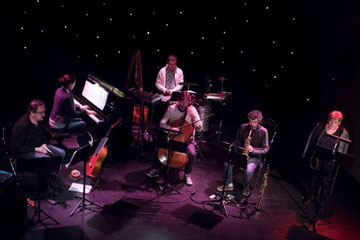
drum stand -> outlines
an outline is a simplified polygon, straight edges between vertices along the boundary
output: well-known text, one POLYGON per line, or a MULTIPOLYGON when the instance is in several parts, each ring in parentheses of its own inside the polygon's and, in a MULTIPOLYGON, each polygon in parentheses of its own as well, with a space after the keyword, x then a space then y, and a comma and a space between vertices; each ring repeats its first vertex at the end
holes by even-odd
POLYGON ((222 100, 220 100, 221 106, 221 114, 219 123, 218 130, 216 133, 217 137, 217 144, 219 144, 221 138, 222 132, 222 128, 224 113, 224 106, 227 104, 222 100))

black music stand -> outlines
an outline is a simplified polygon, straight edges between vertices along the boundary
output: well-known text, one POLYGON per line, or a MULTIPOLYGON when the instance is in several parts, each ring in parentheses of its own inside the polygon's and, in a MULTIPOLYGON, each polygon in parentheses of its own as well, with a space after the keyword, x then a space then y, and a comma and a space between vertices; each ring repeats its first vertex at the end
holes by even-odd
POLYGON ((201 203, 210 204, 208 203, 213 203, 214 205, 214 209, 221 210, 219 211, 224 211, 226 217, 228 217, 228 213, 224 203, 226 201, 224 200, 225 194, 225 190, 226 182, 230 164, 232 164, 232 160, 235 159, 235 161, 240 161, 241 155, 241 153, 237 153, 235 150, 236 146, 233 144, 227 143, 228 145, 227 150, 228 154, 227 165, 224 178, 223 187, 221 192, 221 196, 220 198, 215 200, 210 200, 204 201, 201 203))
POLYGON ((181 195, 181 192, 170 186, 170 182, 168 180, 168 175, 170 168, 170 158, 171 152, 175 152, 174 151, 186 153, 187 151, 187 144, 182 142, 175 141, 170 139, 170 134, 177 134, 181 133, 181 132, 170 130, 172 129, 167 129, 161 128, 161 130, 166 132, 166 138, 156 138, 156 140, 153 144, 159 148, 163 148, 168 150, 167 158, 162 161, 165 161, 166 161, 166 172, 163 186, 159 186, 162 191, 162 193, 158 196, 160 197, 165 194, 165 192, 166 188, 170 188, 171 190, 176 192, 181 195))
MULTIPOLYGON (((101 206, 98 204, 87 199, 86 199, 85 195, 86 185, 86 164, 87 162, 84 158, 83 163, 83 188, 82 197, 75 196, 76 198, 80 198, 80 200, 76 206, 70 214, 69 217, 73 216, 78 208, 80 208, 79 212, 78 213, 90 206, 93 205, 103 208, 103 206, 101 206), (86 202, 90 203, 87 206, 86 202)), ((70 165, 75 155, 81 150, 89 146, 92 146, 93 144, 93 139, 91 134, 87 131, 85 132, 89 135, 90 139, 89 143, 81 147, 74 152, 71 159, 67 165, 66 166, 67 169, 70 165)))
POLYGON ((17 171, 29 171, 36 170, 37 178, 37 208, 35 208, 35 212, 31 220, 35 225, 40 224, 47 228, 48 228, 43 220, 50 219, 56 224, 60 224, 54 218, 41 209, 41 184, 42 180, 41 175, 41 171, 55 171, 59 169, 61 162, 61 157, 52 157, 50 158, 40 158, 20 159, 22 158, 17 159, 17 171), (41 213, 47 217, 41 219, 41 213), (36 216, 38 220, 34 221, 34 219, 36 216))
POLYGON ((196 83, 191 83, 185 82, 187 83, 183 82, 178 84, 180 85, 187 86, 187 90, 190 90, 190 86, 198 86, 198 84, 196 83))
POLYGON ((320 159, 327 159, 331 162, 330 177, 327 178, 326 182, 323 187, 325 188, 321 190, 321 191, 319 203, 317 209, 316 207, 315 216, 313 222, 313 233, 317 233, 317 229, 319 214, 320 207, 324 199, 325 195, 326 189, 329 185, 329 181, 332 173, 333 173, 335 163, 337 163, 347 168, 351 167, 353 163, 353 160, 351 155, 344 154, 337 151, 340 141, 351 143, 351 140, 346 139, 333 135, 328 135, 335 138, 336 138, 336 142, 333 148, 334 149, 328 149, 318 146, 316 147, 315 152, 315 156, 319 158, 320 159))

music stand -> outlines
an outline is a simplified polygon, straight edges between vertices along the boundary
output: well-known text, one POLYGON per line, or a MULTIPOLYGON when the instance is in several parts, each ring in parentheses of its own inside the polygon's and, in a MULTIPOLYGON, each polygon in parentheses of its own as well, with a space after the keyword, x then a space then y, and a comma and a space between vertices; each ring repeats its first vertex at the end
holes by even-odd
POLYGON ((198 84, 196 83, 190 83, 186 82, 188 83, 183 82, 178 84, 180 85, 187 86, 187 90, 191 89, 190 88, 190 86, 198 86, 198 84))
POLYGON ((23 170, 27 171, 36 170, 37 178, 37 208, 35 208, 35 212, 31 220, 35 225, 40 224, 47 228, 48 227, 43 220, 50 219, 56 224, 60 224, 54 218, 41 209, 41 184, 42 180, 41 175, 41 170, 52 171, 58 170, 61 163, 61 157, 55 157, 47 158, 43 158, 17 159, 17 171, 21 171, 23 170), (47 217, 41 219, 41 213, 47 217), (34 219, 36 216, 38 220, 34 221, 34 219))
MULTIPOLYGON (((86 162, 87 162, 84 158, 83 163, 83 186, 82 197, 74 196, 77 198, 81 198, 77 205, 76 206, 70 214, 69 217, 73 216, 78 208, 80 208, 79 212, 78 213, 82 211, 83 210, 87 209, 87 207, 91 205, 95 205, 101 208, 103 208, 103 206, 101 206, 98 204, 87 199, 86 199, 85 195, 86 177, 86 162), (88 206, 86 203, 87 201, 89 204, 88 206)), ((70 165, 76 153, 85 148, 93 145, 93 139, 91 134, 87 131, 85 132, 89 135, 90 139, 89 143, 81 147, 74 152, 71 159, 67 165, 66 166, 67 169, 70 165)))
POLYGON ((233 150, 237 147, 233 144, 235 143, 225 143, 228 144, 227 150, 228 152, 227 166, 226 169, 225 174, 222 191, 221 192, 221 196, 220 198, 215 200, 209 200, 201 202, 203 203, 214 203, 214 209, 221 210, 219 211, 224 211, 226 217, 228 217, 228 213, 224 203, 225 202, 224 198, 225 194, 225 190, 226 182, 230 164, 232 164, 232 160, 235 159, 236 159, 237 162, 241 156, 241 154, 233 150))
MULTIPOLYGON (((337 151, 340 141, 348 143, 351 143, 351 140, 340 137, 334 135, 328 134, 331 137, 335 138, 336 142, 333 148, 334 149, 328 149, 318 146, 316 147, 315 152, 315 156, 319 158, 320 159, 330 159, 328 160, 332 163, 331 165, 330 174, 334 173, 333 172, 335 162, 340 163, 338 164, 343 165, 347 168, 352 165, 352 162, 350 158, 352 156, 345 154, 343 154, 337 151), (339 158, 339 161, 337 161, 337 158, 339 158)), ((321 190, 321 191, 319 203, 315 213, 315 216, 313 222, 313 232, 316 233, 317 229, 319 214, 320 207, 324 199, 325 193, 327 188, 329 184, 330 177, 326 178, 326 182, 323 187, 325 188, 321 190)))
POLYGON ((170 184, 168 181, 168 175, 170 167, 170 165, 171 157, 170 159, 171 152, 175 152, 174 151, 186 153, 187 151, 187 144, 182 142, 175 141, 170 139, 170 134, 178 134, 182 132, 180 132, 169 129, 161 128, 162 131, 166 132, 166 137, 165 139, 161 138, 156 138, 154 145, 158 147, 159 148, 167 149, 168 150, 166 159, 161 159, 159 160, 163 163, 162 164, 166 161, 166 172, 165 177, 164 186, 159 186, 162 191, 162 192, 159 196, 159 197, 166 193, 165 192, 166 188, 169 188, 179 194, 181 194, 182 193, 170 186, 170 184))

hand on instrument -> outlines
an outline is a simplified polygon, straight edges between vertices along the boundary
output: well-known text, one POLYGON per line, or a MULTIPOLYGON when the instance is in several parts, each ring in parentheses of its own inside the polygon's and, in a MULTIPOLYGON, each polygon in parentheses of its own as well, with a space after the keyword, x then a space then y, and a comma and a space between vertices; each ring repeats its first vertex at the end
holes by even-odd
POLYGON ((94 115, 97 113, 95 111, 91 110, 86 110, 87 114, 90 115, 94 115))
POLYGON ((171 127, 172 132, 173 131, 177 131, 180 132, 180 128, 178 127, 171 127))
POLYGON ((47 144, 44 144, 40 146, 35 148, 35 151, 41 153, 46 154, 47 152, 46 147, 45 149, 46 145, 47 144))
POLYGON ((167 90, 164 91, 164 95, 169 96, 167 95, 171 95, 171 91, 167 89, 167 90))
POLYGON ((248 147, 247 145, 247 150, 249 153, 253 152, 254 149, 253 148, 250 144, 248 147))
POLYGON ((79 106, 81 110, 85 110, 89 109, 89 106, 87 105, 81 105, 79 106))

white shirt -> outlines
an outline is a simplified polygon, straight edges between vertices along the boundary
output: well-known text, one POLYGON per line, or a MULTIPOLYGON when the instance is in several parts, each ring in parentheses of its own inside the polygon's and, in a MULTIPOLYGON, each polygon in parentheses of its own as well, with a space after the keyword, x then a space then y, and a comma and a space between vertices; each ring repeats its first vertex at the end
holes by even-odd
MULTIPOLYGON (((184 112, 182 112, 178 109, 177 104, 172 104, 174 105, 169 106, 164 116, 161 120, 160 123, 160 127, 163 128, 169 129, 171 128, 170 123, 179 119, 184 115, 184 112)), ((185 119, 188 123, 193 123, 191 122, 198 121, 193 124, 195 126, 196 130, 201 131, 202 129, 202 122, 198 113, 195 107, 193 106, 189 106, 187 112, 185 119)))
POLYGON ((167 90, 170 90, 171 92, 176 91, 180 91, 183 87, 183 85, 179 85, 179 84, 184 82, 184 79, 183 72, 180 68, 176 67, 175 72, 175 87, 172 89, 166 89, 166 69, 168 65, 167 65, 161 69, 160 70, 158 73, 155 86, 157 87, 157 89, 163 93, 167 90))

